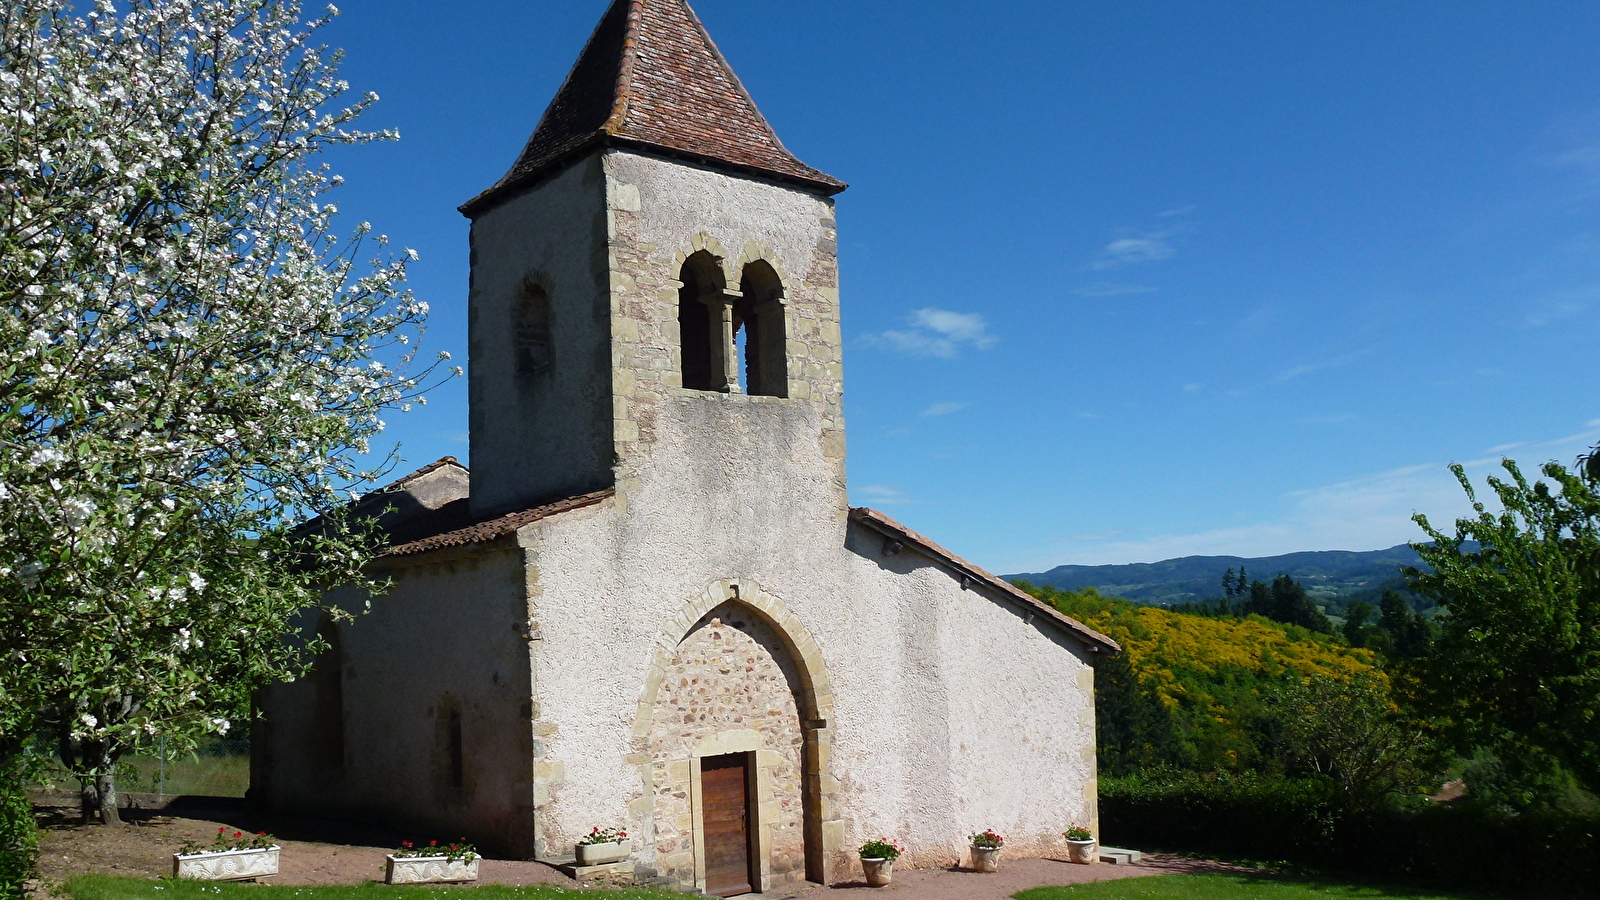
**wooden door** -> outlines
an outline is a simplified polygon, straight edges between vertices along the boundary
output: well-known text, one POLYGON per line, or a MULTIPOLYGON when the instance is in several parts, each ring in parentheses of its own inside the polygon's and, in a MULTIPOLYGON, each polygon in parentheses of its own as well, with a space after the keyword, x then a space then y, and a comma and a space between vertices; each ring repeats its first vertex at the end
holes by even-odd
POLYGON ((703 758, 701 765, 701 788, 702 820, 705 843, 706 893, 716 896, 728 897, 753 891, 748 784, 748 754, 734 754, 724 756, 703 758))

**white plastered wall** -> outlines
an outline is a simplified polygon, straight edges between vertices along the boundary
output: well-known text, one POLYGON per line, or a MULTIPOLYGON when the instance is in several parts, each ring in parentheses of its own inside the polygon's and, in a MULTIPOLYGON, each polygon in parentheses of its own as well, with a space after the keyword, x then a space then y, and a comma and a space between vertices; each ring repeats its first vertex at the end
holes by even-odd
MULTIPOLYGON (((522 555, 513 546, 493 549, 443 551, 401 561, 384 572, 395 581, 392 592, 372 599, 372 611, 341 627, 344 761, 340 771, 322 771, 306 751, 313 741, 313 679, 271 687, 262 697, 262 744, 255 763, 263 769, 254 799, 274 810, 335 813, 412 831, 418 839, 467 837, 494 851, 532 856, 533 795, 529 661, 522 555), (463 765, 461 786, 450 785, 445 715, 452 704, 460 711, 463 765)), ((347 588, 332 595, 342 605, 359 612, 367 598, 347 588)))

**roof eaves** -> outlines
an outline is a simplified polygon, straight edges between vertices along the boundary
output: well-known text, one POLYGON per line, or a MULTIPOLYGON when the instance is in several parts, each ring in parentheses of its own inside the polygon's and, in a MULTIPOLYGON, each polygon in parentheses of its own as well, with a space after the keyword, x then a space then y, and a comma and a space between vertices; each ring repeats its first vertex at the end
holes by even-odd
POLYGON ((600 131, 569 143, 567 147, 553 153, 547 161, 487 189, 459 206, 458 212, 470 219, 481 215, 520 192, 543 182, 575 161, 599 149, 612 147, 646 151, 661 157, 686 161, 709 168, 769 182, 773 182, 828 197, 836 195, 849 188, 848 184, 816 170, 816 178, 807 178, 740 163, 600 131))
POLYGON ((851 519, 915 548, 965 579, 981 583, 1034 610, 1082 642, 1094 652, 1121 653, 1121 648, 1112 638, 1090 628, 1021 590, 1003 579, 967 561, 893 519, 871 508, 851 508, 851 519))
POLYGON ((545 161, 496 183, 457 207, 459 213, 470 219, 488 211, 518 193, 545 181, 579 159, 588 155, 595 149, 607 143, 611 136, 606 131, 600 130, 576 138, 548 154, 545 161))
POLYGON ((468 472, 468 468, 452 456, 445 456, 393 481, 387 485, 367 494, 363 498, 394 491, 420 478, 447 466, 454 466, 468 472))
POLYGON ((597 504, 615 495, 613 487, 604 490, 565 498, 545 504, 513 512, 475 524, 390 547, 381 552, 380 557, 410 556, 441 549, 489 543, 514 533, 524 526, 565 513, 597 504))

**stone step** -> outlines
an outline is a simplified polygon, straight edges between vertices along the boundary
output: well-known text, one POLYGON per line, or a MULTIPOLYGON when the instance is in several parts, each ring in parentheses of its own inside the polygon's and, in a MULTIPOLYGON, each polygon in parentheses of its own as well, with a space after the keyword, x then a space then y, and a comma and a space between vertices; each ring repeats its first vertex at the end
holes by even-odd
POLYGON ((1101 862, 1114 865, 1127 865, 1140 862, 1142 858, 1141 852, 1134 850, 1129 850, 1111 847, 1100 847, 1099 852, 1101 862))

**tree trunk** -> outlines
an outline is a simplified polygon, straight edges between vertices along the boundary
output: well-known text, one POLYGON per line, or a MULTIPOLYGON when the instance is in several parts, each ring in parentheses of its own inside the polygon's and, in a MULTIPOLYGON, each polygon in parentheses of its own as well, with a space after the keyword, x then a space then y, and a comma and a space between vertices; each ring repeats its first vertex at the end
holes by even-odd
MULTIPOLYGON (((114 774, 115 756, 104 743, 86 742, 77 747, 77 761, 80 767, 80 798, 84 824, 121 825, 114 774)), ((70 759, 65 753, 63 758, 70 759)))
POLYGON ((101 824, 108 825, 122 825, 120 815, 114 778, 113 774, 103 774, 95 776, 94 783, 96 792, 98 796, 98 811, 101 824))

